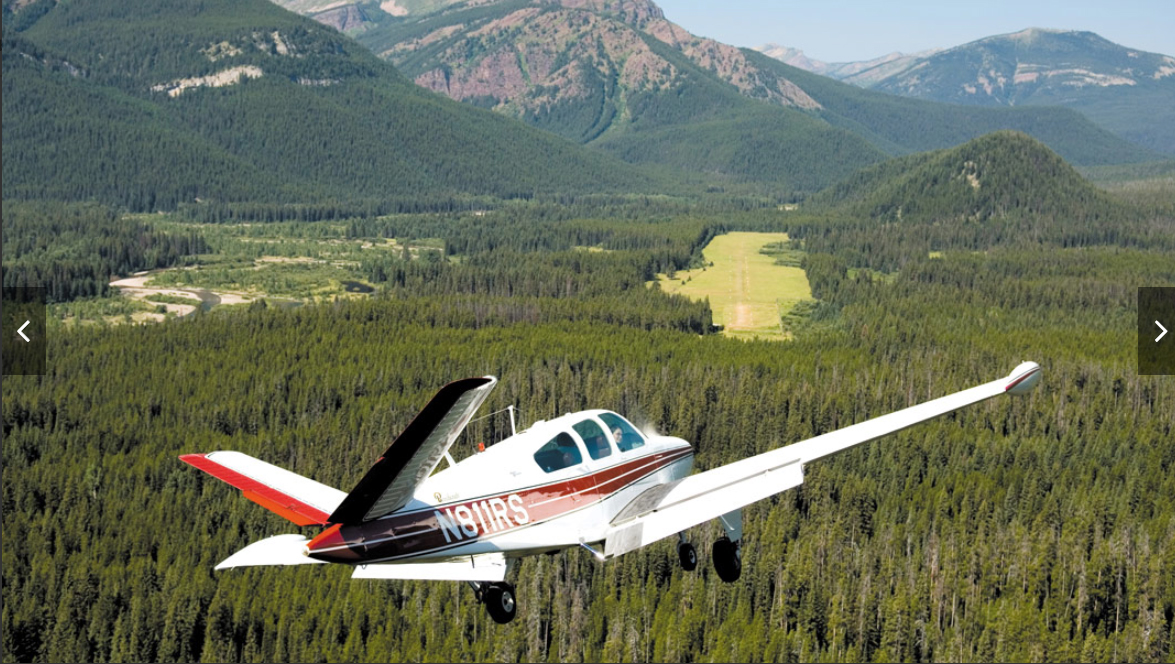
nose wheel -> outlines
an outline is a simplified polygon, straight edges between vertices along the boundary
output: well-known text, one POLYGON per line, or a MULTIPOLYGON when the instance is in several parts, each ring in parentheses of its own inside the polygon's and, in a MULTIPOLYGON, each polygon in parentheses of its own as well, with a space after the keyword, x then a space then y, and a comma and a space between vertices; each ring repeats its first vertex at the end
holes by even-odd
POLYGON ((514 586, 509 583, 502 582, 490 584, 482 589, 481 600, 485 605, 490 616, 496 623, 503 624, 509 623, 516 617, 517 605, 514 586))

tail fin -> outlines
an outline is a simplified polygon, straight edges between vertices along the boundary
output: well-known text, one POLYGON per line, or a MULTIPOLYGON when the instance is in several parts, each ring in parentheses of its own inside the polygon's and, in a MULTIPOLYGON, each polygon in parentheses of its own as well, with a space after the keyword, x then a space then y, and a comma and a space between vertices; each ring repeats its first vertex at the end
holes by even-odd
POLYGON ((219 451, 205 454, 189 454, 178 457, 183 461, 241 490, 245 497, 299 526, 325 525, 330 515, 342 502, 347 495, 341 491, 252 457, 235 451, 219 451))
POLYGON ((399 509, 408 503, 418 485, 429 476, 497 383, 496 377, 486 376, 455 381, 444 386, 396 439, 329 517, 331 523, 356 524, 375 519, 399 509))

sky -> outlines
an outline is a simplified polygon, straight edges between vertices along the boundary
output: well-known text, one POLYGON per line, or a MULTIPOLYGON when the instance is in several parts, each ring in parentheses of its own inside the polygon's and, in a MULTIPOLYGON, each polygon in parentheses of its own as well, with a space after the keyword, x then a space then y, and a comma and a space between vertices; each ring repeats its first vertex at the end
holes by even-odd
POLYGON ((982 0, 974 2, 911 0, 868 1, 826 0, 655 0, 669 19, 695 34, 742 47, 754 47, 771 42, 802 49, 809 58, 830 62, 866 60, 896 51, 911 53, 933 48, 951 47, 988 36, 1015 32, 1030 27, 1091 31, 1123 46, 1175 56, 1175 3, 1170 0, 982 0))

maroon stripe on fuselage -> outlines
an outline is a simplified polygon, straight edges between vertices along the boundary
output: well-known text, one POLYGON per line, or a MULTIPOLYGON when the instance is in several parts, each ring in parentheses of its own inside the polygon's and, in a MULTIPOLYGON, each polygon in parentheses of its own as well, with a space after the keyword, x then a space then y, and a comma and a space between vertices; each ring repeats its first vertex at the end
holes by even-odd
POLYGON ((353 526, 343 526, 336 538, 310 550, 311 557, 332 562, 354 563, 407 557, 468 544, 549 520, 598 502, 625 487, 691 455, 693 450, 687 447, 646 455, 593 473, 548 484, 399 514, 353 526))

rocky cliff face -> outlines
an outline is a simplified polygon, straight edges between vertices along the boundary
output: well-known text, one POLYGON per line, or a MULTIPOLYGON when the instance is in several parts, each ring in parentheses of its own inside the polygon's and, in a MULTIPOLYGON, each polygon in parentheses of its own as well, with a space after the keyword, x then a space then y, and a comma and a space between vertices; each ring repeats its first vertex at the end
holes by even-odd
POLYGON ((648 99, 648 95, 671 94, 687 85, 691 74, 666 49, 684 56, 684 63, 712 74, 742 95, 786 107, 817 109, 820 105, 794 83, 761 71, 736 47, 697 37, 667 19, 659 6, 649 0, 510 0, 469 3, 427 3, 428 12, 413 13, 414 3, 397 2, 395 18, 368 5, 342 4, 325 0, 278 0, 287 6, 346 32, 371 21, 384 26, 356 34, 357 38, 410 75, 418 84, 455 99, 474 103, 543 124, 544 118, 552 117, 552 128, 578 140, 589 140, 614 125, 638 121, 643 104, 633 104, 634 98, 648 99))

